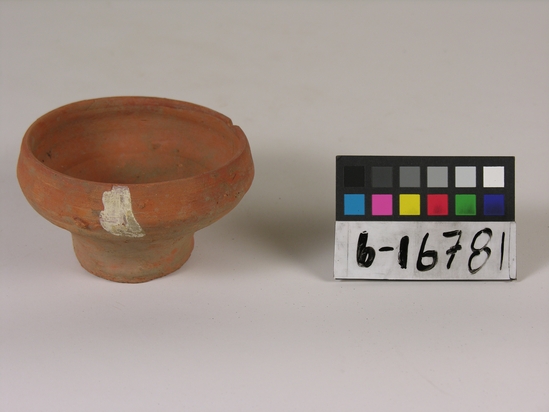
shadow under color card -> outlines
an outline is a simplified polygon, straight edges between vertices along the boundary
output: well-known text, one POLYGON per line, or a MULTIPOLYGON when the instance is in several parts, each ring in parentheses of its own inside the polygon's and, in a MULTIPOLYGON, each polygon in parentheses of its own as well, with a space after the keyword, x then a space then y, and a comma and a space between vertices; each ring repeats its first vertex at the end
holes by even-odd
POLYGON ((337 156, 336 161, 336 229, 334 275, 337 279, 453 279, 471 280, 502 279, 516 279, 515 178, 514 157, 337 156))

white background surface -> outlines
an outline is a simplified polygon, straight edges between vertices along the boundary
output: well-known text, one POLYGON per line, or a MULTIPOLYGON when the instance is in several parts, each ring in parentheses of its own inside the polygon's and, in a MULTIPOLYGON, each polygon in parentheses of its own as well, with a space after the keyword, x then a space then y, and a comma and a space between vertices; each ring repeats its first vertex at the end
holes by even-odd
POLYGON ((0 1, 0 411, 549 411, 549 193, 548 189, 549 81, 549 2, 505 1, 496 2, 312 1, 172 2, 152 1, 0 1), (20 141, 29 124, 47 111, 76 100, 115 95, 148 95, 190 101, 220 111, 242 127, 249 138, 256 165, 256 181, 240 205, 224 219, 197 234, 195 250, 185 267, 162 279, 139 285, 116 284, 90 275, 80 267, 72 251, 70 235, 41 218, 24 200, 14 175, 20 141), (339 154, 417 155, 516 155, 518 282, 345 282, 333 280, 335 156, 339 154))

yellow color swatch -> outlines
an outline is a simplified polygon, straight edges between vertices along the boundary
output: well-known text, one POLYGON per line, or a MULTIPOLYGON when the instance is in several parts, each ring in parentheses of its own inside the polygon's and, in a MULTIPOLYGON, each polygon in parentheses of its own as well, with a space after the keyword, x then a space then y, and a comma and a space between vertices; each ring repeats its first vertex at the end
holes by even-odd
POLYGON ((420 215, 420 194, 400 194, 399 201, 399 211, 400 215, 420 215))

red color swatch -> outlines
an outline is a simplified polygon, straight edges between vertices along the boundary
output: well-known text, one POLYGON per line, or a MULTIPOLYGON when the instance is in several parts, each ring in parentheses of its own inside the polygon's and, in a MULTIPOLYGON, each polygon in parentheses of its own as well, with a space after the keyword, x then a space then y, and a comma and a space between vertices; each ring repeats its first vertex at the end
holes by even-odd
POLYGON ((427 214, 430 216, 444 216, 448 215, 448 194, 428 194, 427 197, 427 214))

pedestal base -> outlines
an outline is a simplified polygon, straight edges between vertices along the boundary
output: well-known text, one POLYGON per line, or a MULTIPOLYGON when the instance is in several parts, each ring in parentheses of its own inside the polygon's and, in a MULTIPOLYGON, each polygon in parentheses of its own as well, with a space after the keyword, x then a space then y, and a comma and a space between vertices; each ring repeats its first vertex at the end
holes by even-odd
POLYGON ((126 283, 139 283, 149 281, 166 275, 180 268, 189 258, 194 245, 194 238, 192 234, 181 238, 164 240, 153 240, 141 238, 128 238, 118 237, 112 240, 105 240, 72 234, 75 254, 80 263, 86 270, 95 275, 112 281, 126 283))

